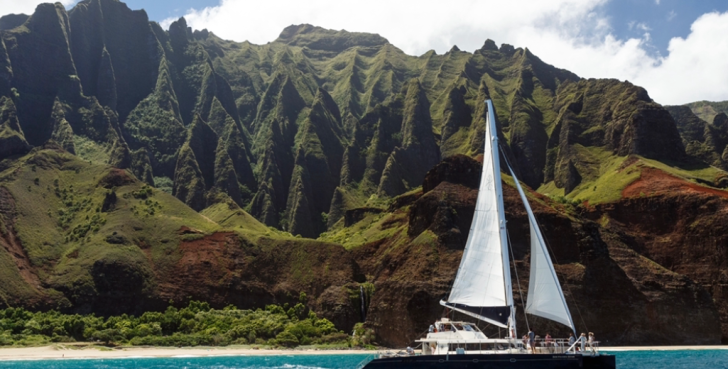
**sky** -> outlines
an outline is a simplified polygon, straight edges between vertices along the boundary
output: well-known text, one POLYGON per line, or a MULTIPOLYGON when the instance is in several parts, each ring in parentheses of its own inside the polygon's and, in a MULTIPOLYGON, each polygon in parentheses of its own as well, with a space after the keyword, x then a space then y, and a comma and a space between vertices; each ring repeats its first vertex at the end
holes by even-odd
MULTIPOLYGON (((127 0, 130 9, 145 9, 150 18, 166 27, 182 15, 193 29, 207 29, 225 39, 263 44, 275 40, 286 25, 308 23, 330 29, 378 33, 408 54, 420 55, 431 49, 443 54, 456 45, 464 51, 477 50, 489 37, 498 44, 507 43, 517 47, 526 47, 547 63, 569 70, 584 78, 615 78, 644 87, 656 102, 667 105, 682 104, 700 100, 728 101, 728 0, 449 0, 445 2, 438 0, 306 0, 127 0)), ((0 15, 11 13, 31 13, 40 0, 0 0, 0 15)), ((69 10, 78 0, 60 0, 69 10)))

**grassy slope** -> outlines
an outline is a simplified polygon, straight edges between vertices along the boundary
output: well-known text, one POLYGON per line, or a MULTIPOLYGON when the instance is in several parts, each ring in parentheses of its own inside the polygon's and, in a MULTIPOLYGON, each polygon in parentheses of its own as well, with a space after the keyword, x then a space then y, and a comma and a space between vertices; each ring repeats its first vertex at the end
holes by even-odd
POLYGON ((693 103, 687 104, 696 115, 703 120, 707 122, 712 123, 715 116, 720 113, 723 112, 728 114, 728 101, 716 102, 702 101, 698 101, 693 103))
MULTIPOLYGON (((695 166, 673 163, 666 163, 637 156, 632 160, 628 161, 629 157, 613 156, 609 151, 596 147, 584 147, 576 144, 577 151, 582 163, 591 163, 591 165, 578 168, 583 177, 582 183, 566 196, 566 199, 573 200, 580 202, 587 201, 591 204, 607 203, 617 201, 621 198, 622 190, 639 178, 643 167, 650 167, 659 169, 683 179, 694 182, 698 179, 713 183, 717 177, 725 175, 724 171, 707 165, 695 166)), ((564 197, 564 190, 556 187, 552 181, 544 184, 536 190, 540 193, 559 198, 564 197)))
POLYGON ((348 227, 343 226, 343 220, 331 230, 322 234, 319 239, 323 241, 342 244, 345 248, 350 249, 360 246, 367 243, 379 241, 396 237, 395 241, 402 237, 406 237, 406 232, 407 228, 406 223, 402 224, 401 222, 406 222, 407 216, 406 212, 399 212, 397 213, 391 213, 367 214, 363 219, 348 227))
MULTIPOLYGON (((16 202, 15 228, 31 263, 42 281, 47 280, 53 285, 91 284, 89 271, 95 261, 102 260, 136 264, 144 268, 163 269, 174 264, 178 256, 175 252, 180 241, 196 235, 179 235, 182 225, 205 234, 229 228, 243 236, 254 236, 272 232, 241 209, 226 212, 221 209, 226 204, 220 204, 199 214, 166 192, 148 188, 125 171, 128 183, 115 188, 117 199, 114 209, 108 212, 100 211, 105 198, 112 190, 103 187, 103 179, 111 172, 120 172, 105 165, 91 164, 72 155, 49 150, 41 150, 30 154, 20 159, 10 168, 0 173, 0 184, 10 191, 16 202), (117 236, 122 242, 113 244, 106 241, 109 236, 117 236), (148 191, 147 198, 138 194, 148 191)), ((4 294, 32 293, 22 281, 8 254, 0 252, 0 266, 3 285, 0 289, 0 297, 4 294)))

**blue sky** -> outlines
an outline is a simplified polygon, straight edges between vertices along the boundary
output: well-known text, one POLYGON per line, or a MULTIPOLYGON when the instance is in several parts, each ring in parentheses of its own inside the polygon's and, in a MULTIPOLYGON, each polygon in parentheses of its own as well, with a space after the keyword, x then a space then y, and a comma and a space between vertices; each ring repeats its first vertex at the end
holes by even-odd
POLYGON ((169 0, 155 0, 151 1, 147 0, 131 0, 127 1, 123 1, 132 9, 145 9, 150 19, 156 21, 160 22, 168 18, 173 18, 182 16, 187 13, 188 10, 193 9, 201 10, 207 7, 212 7, 220 4, 220 0, 177 0, 173 1, 169 0))
MULTIPOLYGON (((588 78, 615 78, 629 81, 646 88, 653 99, 662 104, 682 104, 699 100, 728 101, 728 33, 728 0, 447 0, 270 0, 127 0, 127 5, 133 9, 144 8, 151 19, 166 27, 181 15, 193 29, 207 29, 225 39, 263 44, 274 40, 285 27, 294 24, 308 23, 331 29, 378 33, 408 54, 420 55, 431 49, 444 54, 456 44, 461 50, 472 51, 482 46, 485 39, 527 48, 546 62, 588 78)), ((1 0, 0 15, 20 12, 31 13, 40 0, 1 0)), ((59 0, 70 9, 78 0, 59 0)))
POLYGON ((655 51, 666 53, 669 41, 674 37, 686 37, 690 32, 690 26, 700 15, 714 11, 723 12, 728 11, 728 0, 662 0, 658 1, 652 0, 612 0, 603 5, 605 14, 610 18, 614 32, 618 38, 625 39, 632 37, 641 37, 645 32, 643 26, 648 28, 655 51))

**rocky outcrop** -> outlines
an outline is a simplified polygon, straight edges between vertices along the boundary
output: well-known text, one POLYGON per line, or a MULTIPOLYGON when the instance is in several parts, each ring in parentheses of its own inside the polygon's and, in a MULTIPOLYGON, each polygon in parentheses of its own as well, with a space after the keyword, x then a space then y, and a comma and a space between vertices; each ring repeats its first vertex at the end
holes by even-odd
POLYGON ((722 156, 728 146, 728 127, 726 124, 728 118, 725 113, 720 113, 715 116, 711 125, 695 115, 688 106, 668 106, 666 108, 674 119, 683 141, 687 154, 695 159, 724 169, 728 169, 728 163, 722 156))
MULTIPOLYGON (((10 96, 11 90, 11 83, 13 75, 12 67, 7 52, 3 39, 0 36, 0 96, 10 96)), ((0 19, 1 21, 4 17, 0 19)))
POLYGON ((144 148, 148 151, 152 166, 157 175, 173 177, 177 152, 184 142, 186 137, 186 132, 181 118, 179 106, 167 63, 163 60, 159 66, 159 71, 154 91, 138 104, 129 114, 123 126, 124 136, 133 150, 144 148))
POLYGON ((194 151, 188 144, 185 144, 180 151, 175 171, 173 195, 192 208, 198 211, 204 209, 207 203, 205 197, 206 189, 204 176, 200 168, 196 157, 194 151))
POLYGON ((393 196, 404 192, 419 185, 427 171, 439 161, 439 148, 436 143, 432 131, 432 122, 429 112, 430 107, 424 91, 417 80, 409 81, 404 102, 403 119, 399 136, 401 141, 388 158, 379 184, 378 193, 384 195, 393 196))
POLYGON ((62 105, 58 99, 55 100, 51 116, 53 131, 51 138, 59 144, 65 150, 75 155, 75 147, 72 127, 66 119, 64 110, 62 105))
POLYGON ((389 42, 386 39, 376 34, 372 34, 329 30, 308 24, 303 24, 299 25, 292 25, 285 28, 276 41, 294 46, 307 47, 313 49, 337 52, 343 51, 349 48, 358 46, 362 47, 375 46, 381 46, 389 42))
MULTIPOLYGON (((588 220, 575 220, 540 196, 529 192, 533 209, 551 248, 555 265, 578 329, 598 332, 601 340, 616 345, 648 341, 664 344, 685 341, 715 344, 721 340, 719 308, 704 285, 694 277, 665 270, 653 262, 645 251, 642 237, 635 237, 634 224, 625 224, 615 215, 615 226, 601 226, 588 220)), ((414 202, 408 213, 408 239, 403 242, 392 239, 366 245, 354 250, 364 273, 372 278, 377 289, 367 313, 367 325, 375 329, 382 344, 396 347, 410 344, 443 310, 436 302, 447 294, 457 269, 472 217, 477 191, 472 185, 476 182, 481 169, 471 171, 471 180, 466 173, 453 173, 452 167, 475 168, 480 165, 471 159, 461 158, 454 160, 447 160, 427 174, 426 183, 437 184, 414 202)), ((516 268, 511 278, 520 278, 522 291, 526 292, 530 265, 527 218, 516 189, 504 184, 505 209, 516 268)), ((538 331, 560 332, 565 335, 569 329, 531 316, 529 325, 538 331)), ((645 226, 676 230, 671 226, 656 219, 641 219, 645 210, 624 213, 633 215, 630 219, 645 226)), ((528 297, 514 287, 515 304, 520 305, 528 297)), ((659 213, 681 223, 680 218, 666 209, 659 213)), ((485 334, 497 335, 496 329, 485 334)), ((520 326, 525 326, 525 321, 519 321, 520 326)), ((631 199, 619 204, 629 204, 631 199)))
POLYGON ((145 148, 141 148, 141 149, 131 152, 131 164, 130 168, 136 177, 141 181, 150 185, 154 186, 154 181, 152 168, 148 153, 145 148))
POLYGON ((344 150, 344 140, 340 113, 336 104, 324 90, 319 90, 314 104, 307 118, 299 129, 298 136, 299 141, 295 164, 288 194, 285 219, 288 231, 292 233, 308 237, 314 237, 326 230, 327 222, 321 215, 329 212, 332 197, 335 189, 340 182, 339 178, 342 168, 341 160, 344 150))
POLYGON ((465 96, 467 89, 463 86, 458 87, 453 87, 448 94, 443 116, 443 121, 440 148, 442 158, 444 158, 458 152, 465 138, 466 137, 453 137, 456 136, 464 136, 464 132, 460 128, 468 128, 472 123, 472 114, 465 101, 465 96))
POLYGON ((71 52, 85 93, 90 96, 96 96, 101 104, 117 110, 123 122, 129 113, 154 90, 160 62, 161 47, 153 33, 146 12, 142 10, 132 11, 123 2, 104 0, 89 0, 80 2, 68 14, 70 25, 71 52))
POLYGON ((214 171, 214 183, 215 187, 225 193, 240 206, 244 205, 237 176, 232 160, 229 155, 226 148, 224 139, 220 137, 215 154, 214 171))
POLYGON ((24 136, 22 128, 19 123, 16 109, 12 100, 7 97, 0 97, 0 160, 13 155, 24 154, 28 152, 31 148, 24 136))
POLYGON ((20 97, 16 102, 18 118, 22 122, 26 138, 31 145, 41 145, 50 138, 53 128, 49 126, 49 115, 58 91, 64 88, 71 88, 77 73, 70 50, 70 23, 64 8, 59 4, 40 4, 32 16, 21 26, 1 33, 12 68, 12 85, 19 87, 20 97), (39 56, 38 50, 43 50, 42 57, 39 56))
POLYGON ((564 188, 567 194, 581 182, 582 173, 587 171, 588 162, 581 160, 578 150, 574 149, 575 145, 589 147, 600 146, 611 150, 613 154, 622 156, 634 154, 660 160, 683 161, 687 159, 682 141, 675 123, 668 111, 651 100, 644 89, 614 80, 597 80, 592 79, 562 84, 557 92, 558 96, 553 106, 559 113, 547 147, 547 158, 544 181, 556 180, 557 186, 564 188), (615 98, 602 98, 609 95, 615 98))

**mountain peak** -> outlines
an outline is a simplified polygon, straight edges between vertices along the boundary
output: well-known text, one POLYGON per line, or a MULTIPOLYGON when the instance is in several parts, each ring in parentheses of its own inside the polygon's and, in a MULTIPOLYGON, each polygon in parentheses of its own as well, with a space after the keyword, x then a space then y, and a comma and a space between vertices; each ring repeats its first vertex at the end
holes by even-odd
POLYGON ((359 46, 366 47, 381 46, 389 43, 388 40, 377 34, 350 32, 343 30, 337 31, 315 26, 308 24, 301 24, 286 27, 275 42, 279 42, 294 46, 306 47, 319 50, 328 51, 340 52, 349 48, 359 46))

